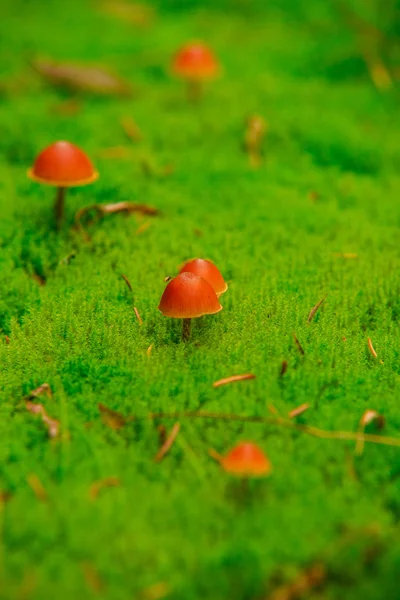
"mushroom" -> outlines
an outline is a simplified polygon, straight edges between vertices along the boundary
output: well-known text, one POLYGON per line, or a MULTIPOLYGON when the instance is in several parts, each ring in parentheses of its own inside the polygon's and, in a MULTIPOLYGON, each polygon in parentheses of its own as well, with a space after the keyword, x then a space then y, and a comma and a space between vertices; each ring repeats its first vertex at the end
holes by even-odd
POLYGON ((210 260, 197 258, 186 262, 180 270, 180 273, 185 272, 190 272, 204 278, 214 289, 218 297, 228 289, 228 286, 224 280, 222 275, 218 268, 210 260))
POLYGON ((212 286, 203 278, 189 272, 184 272, 170 280, 164 291, 158 307, 162 314, 167 317, 183 319, 182 338, 186 342, 190 336, 190 331, 191 319, 205 315, 218 313, 223 308, 220 304, 216 294, 212 286))
POLYGON ((225 471, 233 475, 241 477, 260 477, 267 476, 272 469, 271 464, 262 450, 255 444, 251 442, 241 441, 224 456, 219 459, 221 465, 225 471))
POLYGON ((71 143, 66 141, 57 141, 43 150, 37 157, 32 167, 27 172, 29 178, 39 183, 57 187, 57 192, 54 206, 54 210, 57 228, 59 228, 63 219, 66 188, 71 187, 87 185, 97 180, 98 175, 89 159, 83 151, 71 143))
POLYGON ((203 42, 191 42, 182 47, 176 54, 173 60, 173 71, 175 75, 183 79, 187 82, 187 90, 189 100, 199 100, 202 90, 202 82, 215 78, 220 70, 218 62, 212 51, 203 42))

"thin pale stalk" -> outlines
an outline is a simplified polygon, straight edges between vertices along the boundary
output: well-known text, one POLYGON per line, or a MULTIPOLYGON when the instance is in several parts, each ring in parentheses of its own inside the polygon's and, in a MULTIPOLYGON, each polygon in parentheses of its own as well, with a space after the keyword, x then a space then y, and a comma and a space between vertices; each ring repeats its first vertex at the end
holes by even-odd
POLYGON ((54 206, 54 210, 56 225, 57 229, 60 229, 64 218, 65 200, 66 187, 58 187, 57 190, 55 202, 54 206))

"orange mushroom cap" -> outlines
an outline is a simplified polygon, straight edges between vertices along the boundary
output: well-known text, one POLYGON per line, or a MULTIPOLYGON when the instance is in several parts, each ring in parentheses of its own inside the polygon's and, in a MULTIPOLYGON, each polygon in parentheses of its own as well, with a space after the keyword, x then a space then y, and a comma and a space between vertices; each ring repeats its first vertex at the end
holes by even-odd
POLYGON ((218 296, 224 293, 228 288, 228 286, 224 280, 222 275, 218 268, 210 261, 206 259, 193 259, 184 264, 179 273, 186 272, 190 272, 204 278, 214 289, 217 295, 218 296))
POLYGON ((259 477, 268 475, 272 469, 271 464, 262 450, 255 444, 251 442, 247 442, 243 441, 238 443, 226 456, 222 458, 220 462, 225 471, 233 475, 242 476, 259 477))
POLYGON ((28 175, 31 179, 40 183, 60 187, 67 187, 87 185, 93 182, 98 178, 98 174, 95 170, 91 162, 84 152, 72 143, 65 141, 57 141, 43 150, 37 157, 32 168, 28 169, 28 175))
POLYGON ((181 318, 185 319, 196 318, 208 314, 214 314, 219 312, 223 308, 220 304, 213 288, 206 280, 192 273, 185 272, 180 274, 171 280, 166 287, 160 301, 159 308, 163 315, 174 318, 181 318))
POLYGON ((219 65, 212 51, 204 44, 200 42, 193 42, 185 45, 178 51, 173 60, 173 71, 178 76, 187 79, 193 79, 197 80, 204 79, 210 79, 216 76, 219 70, 219 65))

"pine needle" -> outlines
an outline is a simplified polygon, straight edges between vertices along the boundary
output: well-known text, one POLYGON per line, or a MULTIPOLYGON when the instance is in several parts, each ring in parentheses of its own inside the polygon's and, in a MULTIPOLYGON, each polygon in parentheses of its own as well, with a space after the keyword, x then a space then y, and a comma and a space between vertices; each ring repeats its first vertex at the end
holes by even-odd
POLYGON ((255 379, 257 377, 253 374, 248 373, 250 374, 237 375, 231 376, 217 381, 213 383, 213 387, 215 388, 232 383, 245 380, 255 379))
POLYGON ((309 323, 312 321, 316 314, 319 309, 324 302, 327 296, 327 293, 311 310, 308 315, 307 322, 309 323))
POLYGON ((291 419, 296 417, 299 416, 305 412, 310 408, 310 404, 306 403, 304 403, 299 406, 288 413, 289 418, 291 418, 291 419))
POLYGON ((297 349, 299 350, 300 354, 305 355, 305 352, 295 333, 294 331, 293 334, 293 338, 295 342, 297 349))
POLYGON ((139 326, 142 326, 143 322, 138 310, 136 306, 134 306, 134 311, 137 319, 139 323, 139 326))
POLYGON ((180 424, 178 421, 172 428, 170 434, 166 439, 162 446, 154 458, 155 462, 160 462, 164 458, 171 448, 179 432, 180 428, 180 424))

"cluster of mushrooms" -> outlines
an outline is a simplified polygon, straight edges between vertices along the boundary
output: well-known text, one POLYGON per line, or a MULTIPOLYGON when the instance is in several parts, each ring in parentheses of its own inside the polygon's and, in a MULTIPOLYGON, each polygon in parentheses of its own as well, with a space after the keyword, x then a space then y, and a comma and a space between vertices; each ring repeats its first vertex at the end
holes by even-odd
MULTIPOLYGON (((183 341, 190 337, 190 319, 218 312, 222 309, 218 297, 227 290, 227 286, 217 267, 207 260, 195 259, 184 265, 178 275, 168 283, 160 302, 159 309, 166 316, 183 319, 183 341)), ((66 191, 68 187, 85 186, 98 180, 98 174, 88 156, 78 147, 67 141, 57 141, 43 150, 37 157, 33 165, 28 171, 28 177, 39 183, 56 187, 57 192, 54 204, 54 212, 57 228, 60 229, 64 216, 66 191)), ((219 70, 219 66, 213 54, 203 43, 192 43, 184 46, 176 55, 172 65, 174 74, 185 80, 188 86, 188 94, 191 99, 198 99, 202 83, 216 76, 219 70)))
POLYGON ((158 308, 164 316, 183 319, 182 338, 186 342, 190 336, 191 319, 220 312, 222 308, 218 297, 226 291, 228 287, 219 269, 209 260, 197 258, 185 263, 176 277, 170 280, 163 294, 158 308))
MULTIPOLYGON (((158 308, 164 316, 183 320, 182 339, 186 342, 190 336, 191 319, 206 315, 215 314, 223 310, 218 298, 229 288, 220 271, 210 260, 196 258, 185 263, 176 277, 169 278, 158 308)), ((99 175, 88 156, 77 146, 67 141, 57 141, 44 149, 37 157, 33 165, 28 171, 28 176, 36 182, 55 187, 57 191, 54 206, 54 213, 57 230, 61 227, 64 215, 66 190, 71 187, 85 186, 96 181, 99 175)), ((196 42, 184 46, 175 56, 172 66, 173 73, 186 82, 188 99, 196 102, 201 96, 203 83, 216 77, 221 70, 213 53, 204 44, 196 42)), ((211 454, 227 473, 244 478, 267 476, 271 470, 271 464, 262 450, 253 442, 240 442, 223 457, 215 452, 211 454)))

